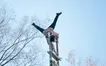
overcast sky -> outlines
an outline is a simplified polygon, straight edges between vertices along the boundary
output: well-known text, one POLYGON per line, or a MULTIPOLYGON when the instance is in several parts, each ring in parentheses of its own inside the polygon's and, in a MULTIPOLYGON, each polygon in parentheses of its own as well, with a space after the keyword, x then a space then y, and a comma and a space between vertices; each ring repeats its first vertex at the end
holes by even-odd
MULTIPOLYGON (((59 47, 60 57, 62 57, 61 66, 65 66, 65 64, 67 64, 65 60, 67 57, 69 50, 73 50, 74 51, 76 56, 84 58, 91 56, 95 59, 98 60, 99 64, 105 64, 105 66, 106 66, 106 31, 106 0, 4 0, 9 6, 10 7, 14 9, 18 18, 22 18, 22 17, 27 15, 30 16, 36 15, 40 20, 45 20, 43 19, 48 18, 52 20, 53 20, 57 12, 63 12, 61 16, 59 18, 56 27, 55 31, 57 31, 58 32, 60 37, 59 38, 59 47)), ((44 45, 44 46, 46 49, 48 45, 44 45)), ((44 44, 46 44, 45 42, 44 44)))

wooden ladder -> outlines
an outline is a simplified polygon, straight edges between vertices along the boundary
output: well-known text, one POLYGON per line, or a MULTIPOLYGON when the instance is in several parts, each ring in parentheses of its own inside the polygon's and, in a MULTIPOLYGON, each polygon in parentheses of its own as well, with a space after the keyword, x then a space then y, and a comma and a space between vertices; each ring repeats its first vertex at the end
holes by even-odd
POLYGON ((59 66, 59 60, 60 62, 59 54, 58 45, 55 41, 56 45, 55 49, 56 48, 55 50, 57 51, 55 53, 52 49, 52 42, 50 40, 50 33, 48 33, 48 36, 47 41, 49 42, 47 42, 49 46, 49 51, 48 52, 49 56, 50 60, 49 58, 50 66, 59 66))

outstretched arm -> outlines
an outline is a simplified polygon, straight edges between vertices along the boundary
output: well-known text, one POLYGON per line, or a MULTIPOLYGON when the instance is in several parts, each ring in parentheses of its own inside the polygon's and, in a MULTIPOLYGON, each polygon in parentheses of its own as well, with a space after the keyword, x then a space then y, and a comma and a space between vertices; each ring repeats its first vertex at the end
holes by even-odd
POLYGON ((61 13, 62 15, 62 12, 58 13, 56 13, 56 16, 53 22, 49 27, 49 28, 53 28, 54 29, 58 18, 61 13))
POLYGON ((34 23, 31 24, 36 28, 42 33, 43 33, 44 29, 38 26, 34 23))

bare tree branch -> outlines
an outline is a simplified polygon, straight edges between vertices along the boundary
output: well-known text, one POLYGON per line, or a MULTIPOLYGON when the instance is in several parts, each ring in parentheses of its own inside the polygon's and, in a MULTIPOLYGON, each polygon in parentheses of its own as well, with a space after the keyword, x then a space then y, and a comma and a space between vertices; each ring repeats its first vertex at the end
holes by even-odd
POLYGON ((6 62, 3 64, 1 65, 3 66, 9 62, 10 61, 14 59, 22 50, 29 42, 35 38, 34 36, 33 38, 26 42, 22 48, 21 48, 19 52, 6 62))

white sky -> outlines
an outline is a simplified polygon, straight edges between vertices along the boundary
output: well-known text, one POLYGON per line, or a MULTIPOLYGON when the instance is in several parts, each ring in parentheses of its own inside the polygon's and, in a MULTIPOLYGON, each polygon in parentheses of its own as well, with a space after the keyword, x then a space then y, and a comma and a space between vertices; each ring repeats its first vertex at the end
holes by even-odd
MULTIPOLYGON (((60 56, 63 58, 61 62, 61 66, 67 66, 67 64, 65 60, 67 57, 67 53, 68 55, 69 50, 74 50, 76 55, 80 57, 85 58, 89 56, 91 56, 95 59, 99 60, 100 64, 105 64, 106 62, 106 27, 106 1, 104 0, 69 0, 4 0, 10 7, 14 9, 18 18, 21 18, 26 15, 31 16, 36 15, 39 19, 44 20, 46 18, 52 19, 53 20, 55 16, 55 13, 60 12, 60 11, 64 13, 59 17, 56 27, 55 31, 56 30, 59 33, 60 37, 60 42, 59 46, 60 56)), ((44 45, 45 48, 47 48, 47 45, 44 45)), ((44 44, 46 44, 45 42, 44 44)))

